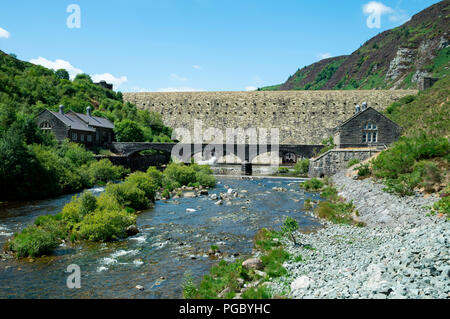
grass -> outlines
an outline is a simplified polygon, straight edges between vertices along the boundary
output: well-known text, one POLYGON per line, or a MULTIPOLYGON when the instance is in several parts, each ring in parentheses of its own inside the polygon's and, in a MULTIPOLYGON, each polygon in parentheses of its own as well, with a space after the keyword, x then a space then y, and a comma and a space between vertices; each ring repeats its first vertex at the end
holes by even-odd
POLYGON ((283 276, 287 274, 287 270, 283 267, 283 263, 292 257, 283 249, 281 241, 284 235, 288 235, 289 231, 293 231, 291 219, 287 219, 284 226, 284 231, 279 232, 270 230, 264 228, 257 232, 254 238, 254 248, 261 252, 261 260, 264 267, 263 271, 268 275, 263 277, 252 269, 247 269, 242 266, 242 260, 237 260, 232 263, 228 263, 222 259, 217 265, 212 266, 210 273, 204 276, 198 286, 195 285, 191 274, 187 273, 182 284, 183 292, 183 297, 187 299, 217 299, 219 296, 228 299, 234 298, 238 293, 242 293, 241 299, 263 299, 272 298, 272 292, 266 287, 262 285, 267 279, 283 276), (258 286, 248 289, 241 290, 243 283, 253 283, 258 282, 258 286))
POLYGON ((300 184, 300 187, 305 189, 307 191, 317 192, 321 190, 324 186, 325 185, 323 181, 319 179, 315 178, 311 178, 311 179, 306 181, 306 182, 300 184))
POLYGON ((352 159, 348 162, 347 167, 348 168, 349 168, 355 165, 360 163, 360 160, 358 159, 352 159))

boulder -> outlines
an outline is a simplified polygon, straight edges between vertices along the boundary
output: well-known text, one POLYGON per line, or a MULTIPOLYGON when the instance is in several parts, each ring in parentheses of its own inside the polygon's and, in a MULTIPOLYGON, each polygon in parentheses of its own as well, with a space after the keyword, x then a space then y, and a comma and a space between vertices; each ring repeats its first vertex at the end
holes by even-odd
POLYGON ((313 282, 309 277, 305 276, 302 276, 298 278, 293 282, 291 284, 291 290, 293 291, 303 289, 307 289, 312 283, 313 282))
POLYGON ((133 236, 139 233, 139 230, 136 225, 132 225, 127 227, 126 232, 128 236, 133 236))
POLYGON ((242 266, 247 269, 251 269, 262 270, 264 269, 264 266, 261 259, 257 258, 246 259, 242 264, 242 266))
POLYGON ((211 200, 217 200, 218 199, 218 195, 216 194, 211 194, 210 197, 211 200))
POLYGON ((200 191, 200 195, 204 196, 208 196, 209 192, 208 194, 208 190, 204 189, 201 189, 200 191))
POLYGON ((196 212, 196 210, 191 208, 187 208, 186 211, 186 213, 191 213, 196 212))
POLYGON ((193 198, 197 197, 195 193, 196 192, 191 192, 191 191, 189 192, 185 192, 183 195, 184 198, 193 198))

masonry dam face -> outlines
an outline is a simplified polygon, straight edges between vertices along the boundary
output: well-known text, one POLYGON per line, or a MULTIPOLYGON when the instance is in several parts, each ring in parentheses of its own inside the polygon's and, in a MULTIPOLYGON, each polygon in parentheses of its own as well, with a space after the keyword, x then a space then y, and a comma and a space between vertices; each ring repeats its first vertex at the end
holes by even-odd
POLYGON ((322 140, 331 136, 334 128, 354 114, 355 105, 364 102, 377 110, 381 111, 394 102, 407 95, 417 94, 416 90, 357 90, 353 91, 286 91, 266 92, 262 91, 248 92, 189 92, 161 93, 123 93, 124 101, 136 104, 138 108, 145 109, 160 113, 165 124, 172 128, 186 128, 193 134, 195 120, 202 121, 204 130, 210 127, 222 130, 225 136, 225 128, 263 128, 267 129, 278 128, 280 144, 319 144, 322 140))

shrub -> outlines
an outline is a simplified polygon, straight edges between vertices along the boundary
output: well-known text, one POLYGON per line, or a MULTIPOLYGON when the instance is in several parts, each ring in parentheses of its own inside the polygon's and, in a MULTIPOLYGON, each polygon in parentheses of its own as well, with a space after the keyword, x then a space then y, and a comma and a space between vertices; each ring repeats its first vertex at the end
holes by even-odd
POLYGON ((260 287, 256 288, 253 287, 245 291, 241 296, 242 299, 254 299, 252 300, 259 299, 268 299, 272 298, 272 294, 269 289, 265 286, 260 287))
POLYGON ((9 246, 11 250, 15 252, 19 258, 22 257, 34 257, 43 255, 49 253, 59 245, 60 241, 55 234, 48 230, 35 226, 30 226, 30 227, 23 229, 21 233, 15 234, 9 246))
POLYGON ((285 167, 279 167, 278 169, 278 173, 281 174, 287 174, 289 172, 289 168, 285 167))
POLYGON ((157 189, 159 188, 157 183, 146 173, 140 172, 135 172, 127 177, 126 182, 126 183, 130 183, 136 185, 140 190, 144 191, 146 197, 150 199, 153 203, 155 201, 155 197, 157 189))
POLYGON ((204 187, 208 187, 211 188, 215 186, 216 184, 216 179, 213 175, 209 175, 202 172, 197 172, 196 175, 196 179, 198 184, 204 187))
POLYGON ((308 160, 310 159, 304 159, 302 160, 297 162, 294 166, 294 171, 296 175, 300 175, 303 176, 308 174, 310 161, 308 160))
POLYGON ((433 210, 434 212, 439 214, 443 214, 447 216, 447 218, 450 218, 450 196, 447 195, 441 199, 433 205, 433 210))
POLYGON ((146 172, 148 176, 152 179, 157 186, 160 187, 162 186, 163 174, 163 173, 159 171, 156 167, 149 167, 146 172))
POLYGON ((170 190, 164 189, 164 192, 163 190, 161 197, 162 195, 162 199, 163 198, 169 199, 171 196, 170 192, 168 191, 170 190))
POLYGON ((184 278, 182 284, 183 294, 183 298, 188 299, 193 299, 197 296, 198 292, 193 280, 192 274, 188 272, 184 273, 184 278))
POLYGON ((254 247, 259 250, 265 251, 269 251, 273 249, 274 247, 278 247, 282 244, 279 240, 281 236, 276 232, 269 230, 265 228, 261 228, 256 234, 254 238, 254 247), (277 241, 274 240, 276 237, 277 241))
POLYGON ((136 210, 142 210, 148 208, 150 205, 150 200, 146 196, 145 192, 137 187, 137 185, 131 182, 127 181, 120 184, 110 184, 106 186, 105 192, 113 196, 121 206, 126 207, 130 207, 136 210))
POLYGON ((120 166, 115 166, 107 159, 103 159, 92 163, 89 168, 90 173, 93 178, 95 182, 100 182, 117 181, 119 180, 130 171, 120 166))
POLYGON ((192 182, 193 183, 197 182, 196 181, 196 172, 192 166, 188 166, 183 164, 177 164, 173 163, 168 165, 163 174, 166 177, 171 181, 175 181, 176 182, 180 185, 187 185, 192 182))
POLYGON ((305 182, 300 184, 300 187, 304 188, 307 191, 318 191, 323 188, 324 184, 325 183, 321 180, 316 178, 311 178, 311 179, 305 182))
POLYGON ((366 177, 370 175, 371 173, 371 171, 368 163, 364 164, 362 164, 358 167, 356 168, 358 171, 358 176, 361 177, 366 177))
POLYGON ((262 256, 261 259, 264 265, 264 270, 269 276, 274 277, 279 277, 287 274, 287 270, 283 267, 283 263, 289 259, 290 255, 285 251, 281 248, 271 250, 267 255, 262 256))
POLYGON ((80 213, 83 217, 84 215, 94 212, 97 207, 97 199, 91 192, 87 191, 80 196, 80 213))
POLYGON ((136 218, 134 215, 128 213, 124 210, 98 210, 93 213, 86 215, 81 222, 77 224, 77 229, 76 233, 79 238, 92 241, 112 241, 127 237, 126 228, 135 224, 136 218))
POLYGON ((334 223, 339 224, 350 224, 354 221, 351 215, 354 209, 353 203, 344 203, 340 202, 336 203, 328 202, 321 202, 316 209, 316 215, 320 218, 326 219, 334 223))
POLYGON ((296 246, 296 244, 297 244, 293 233, 299 228, 297 221, 291 217, 288 216, 285 221, 282 227, 281 228, 281 232, 285 235, 289 235, 296 246))

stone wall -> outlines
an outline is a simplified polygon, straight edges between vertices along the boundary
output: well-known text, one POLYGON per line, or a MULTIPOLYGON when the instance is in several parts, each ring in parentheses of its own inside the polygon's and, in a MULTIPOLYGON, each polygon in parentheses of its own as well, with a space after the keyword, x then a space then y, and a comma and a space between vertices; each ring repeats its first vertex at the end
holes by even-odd
POLYGON ((375 148, 365 149, 334 149, 329 151, 314 159, 310 159, 310 163, 308 177, 321 177, 334 175, 336 173, 341 169, 346 168, 350 160, 354 159, 358 159, 359 161, 363 161, 369 158, 379 152, 381 150, 375 148))
POLYGON ((193 133, 194 120, 202 120, 204 129, 211 127, 222 129, 225 134, 225 128, 280 128, 280 144, 319 144, 322 139, 332 136, 332 129, 353 115, 355 105, 365 101, 376 110, 383 110, 393 102, 404 96, 417 93, 417 90, 392 90, 388 91, 374 90, 356 90, 354 91, 286 91, 264 92, 260 91, 252 92, 196 92, 156 93, 123 93, 124 101, 136 104, 139 108, 146 109, 160 113, 166 125, 173 128, 187 128, 193 133))

